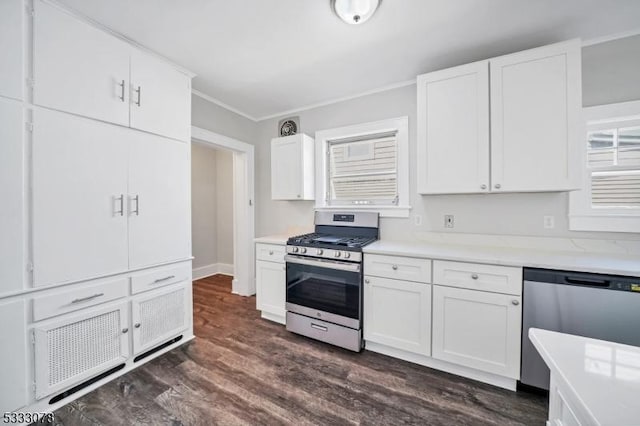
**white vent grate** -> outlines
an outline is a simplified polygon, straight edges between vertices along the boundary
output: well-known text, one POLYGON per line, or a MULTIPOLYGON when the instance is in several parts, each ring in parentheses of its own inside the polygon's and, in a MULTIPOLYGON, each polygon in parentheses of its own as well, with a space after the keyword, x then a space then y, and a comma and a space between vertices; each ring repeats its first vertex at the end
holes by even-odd
POLYGON ((140 321, 141 325, 140 336, 140 344, 145 345, 171 332, 182 329, 185 325, 184 288, 180 290, 163 295, 140 303, 140 321))
POLYGON ((82 374, 87 371, 120 357, 121 353, 120 337, 120 311, 115 311, 63 326, 47 331, 48 360, 49 372, 49 386, 53 386, 68 379, 82 374))
POLYGON ((329 179, 330 197, 329 202, 360 204, 393 204, 397 199, 398 192, 397 173, 397 143, 395 134, 391 135, 371 135, 368 139, 348 141, 339 140, 330 142, 329 149, 329 179))

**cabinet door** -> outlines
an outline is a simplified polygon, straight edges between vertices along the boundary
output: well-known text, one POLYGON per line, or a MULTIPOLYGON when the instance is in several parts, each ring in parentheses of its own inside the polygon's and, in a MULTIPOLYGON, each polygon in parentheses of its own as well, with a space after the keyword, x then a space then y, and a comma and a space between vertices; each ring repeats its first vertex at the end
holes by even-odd
POLYGON ((119 365, 125 363, 129 355, 129 325, 127 304, 121 304, 99 309, 92 308, 80 314, 69 315, 34 328, 35 342, 35 362, 36 398, 40 399, 44 397, 78 384, 119 365))
POLYGON ((177 286, 173 286, 138 297, 132 300, 133 346, 134 355, 137 355, 160 344, 176 336, 186 329, 189 323, 187 298, 189 294, 184 283, 177 286))
POLYGON ((518 379, 520 366, 521 308, 521 297, 433 285, 433 357, 438 359, 507 377, 518 379))
POLYGON ((489 190, 489 70, 488 61, 482 61, 419 76, 417 81, 418 99, 418 145, 417 149, 418 173, 418 192, 423 194, 446 193, 466 193, 485 192, 489 190))
POLYGON ((580 46, 577 40, 513 54, 491 60, 491 128, 492 144, 491 159, 492 191, 546 191, 576 189, 578 172, 581 162, 580 148, 581 128, 579 117, 581 110, 581 71, 580 46))
POLYGON ((144 133, 130 130, 132 137, 130 149, 129 188, 128 212, 129 218, 129 264, 131 268, 136 268, 155 265, 175 260, 185 259, 191 257, 190 228, 190 183, 189 144, 144 133))
POLYGON ((89 117, 124 125, 129 125, 129 108, 127 84, 129 77, 129 57, 130 47, 124 42, 74 17, 54 5, 37 0, 35 4, 34 33, 34 103, 40 105, 89 117))
POLYGON ((0 332, 0 374, 0 413, 12 412, 28 404, 27 367, 27 339, 26 318, 25 314, 26 303, 23 299, 0 304, 0 322, 2 326, 0 332))
POLYGON ((256 261, 256 303, 257 309, 265 312, 284 317, 285 313, 286 287, 286 272, 285 265, 281 263, 262 261, 256 261))
POLYGON ((24 207, 24 161, 23 146, 24 121, 22 103, 6 99, 0 99, 0 197, 5 206, 0 212, 0 276, 0 294, 13 291, 21 290, 24 286, 25 261, 23 256, 25 239, 23 233, 25 216, 24 207))
POLYGON ((43 109, 34 110, 33 155, 33 238, 34 282, 36 286, 73 281, 121 272, 127 270, 127 222, 126 211, 127 177, 127 145, 125 129, 91 120, 43 109))
POLYGON ((273 139, 271 143, 271 188, 273 200, 295 200, 302 199, 303 193, 303 173, 302 142, 301 135, 294 135, 287 137, 273 139))
POLYGON ((167 63, 143 53, 133 50, 131 59, 131 127, 161 135, 189 142, 190 137, 191 115, 191 78, 177 70, 167 63))
POLYGON ((365 278, 364 295, 364 321, 363 330, 365 340, 382 344, 406 351, 429 356, 431 351, 431 285, 376 277, 368 276, 365 278))
POLYGON ((22 93, 24 85, 23 72, 23 35, 24 21, 23 17, 25 12, 22 0, 4 0, 0 2, 0 52, 3 52, 0 56, 0 96, 8 97, 18 99, 22 99, 22 93))

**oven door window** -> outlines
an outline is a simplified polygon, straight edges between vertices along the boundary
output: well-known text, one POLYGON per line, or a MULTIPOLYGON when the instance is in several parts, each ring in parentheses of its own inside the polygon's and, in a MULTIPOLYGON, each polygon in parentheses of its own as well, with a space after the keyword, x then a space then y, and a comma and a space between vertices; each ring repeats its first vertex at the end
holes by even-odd
POLYGON ((345 271, 326 267, 313 266, 287 262, 287 285, 286 302, 354 319, 359 319, 360 315, 361 296, 360 292, 361 284, 361 276, 360 272, 345 271))

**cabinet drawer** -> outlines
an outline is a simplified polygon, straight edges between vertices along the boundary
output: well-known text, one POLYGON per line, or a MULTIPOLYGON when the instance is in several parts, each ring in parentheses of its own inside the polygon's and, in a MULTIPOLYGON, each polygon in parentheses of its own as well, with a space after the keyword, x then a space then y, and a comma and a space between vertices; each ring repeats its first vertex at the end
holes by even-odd
POLYGON ((69 290, 49 295, 37 297, 33 299, 33 321, 36 322, 48 318, 82 309, 87 307, 96 305, 120 298, 126 297, 128 293, 127 285, 128 281, 127 277, 123 277, 106 282, 90 285, 83 285, 72 290, 69 290))
POLYGON ((191 263, 184 263, 186 264, 174 265, 155 269, 148 271, 143 271, 132 276, 131 281, 131 293, 134 294, 161 287, 166 285, 173 284, 183 281, 189 281, 191 278, 191 263))
POLYGON ((256 244, 256 259, 261 260, 275 262, 284 263, 284 259, 286 248, 284 245, 264 244, 256 244))
POLYGON ((364 257, 364 273, 367 275, 418 282, 431 283, 431 260, 414 258, 391 256, 366 254, 364 257))
POLYGON ((521 295, 522 291, 522 268, 490 265, 455 262, 443 261, 434 261, 433 279, 435 284, 493 292, 516 295, 521 295))

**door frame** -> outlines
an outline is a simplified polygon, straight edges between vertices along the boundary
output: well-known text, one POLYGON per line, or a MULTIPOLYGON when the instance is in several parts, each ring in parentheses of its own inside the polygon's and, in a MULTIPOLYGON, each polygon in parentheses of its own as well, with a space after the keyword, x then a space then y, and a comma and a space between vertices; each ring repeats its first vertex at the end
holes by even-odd
POLYGON ((254 209, 254 187, 255 165, 254 161, 255 155, 253 145, 199 127, 191 126, 191 143, 198 143, 207 145, 214 148, 226 150, 233 152, 233 212, 234 266, 234 277, 232 283, 232 293, 244 296, 250 296, 256 293, 255 278, 255 261, 254 244, 255 232, 254 209))

